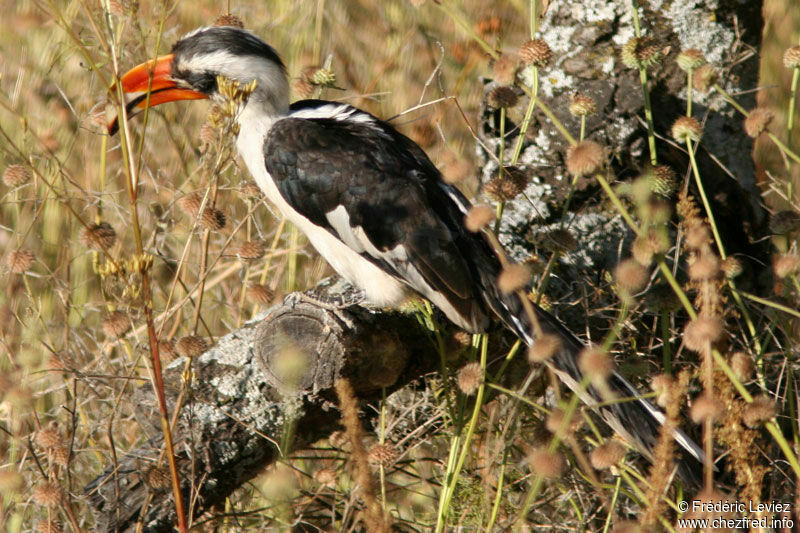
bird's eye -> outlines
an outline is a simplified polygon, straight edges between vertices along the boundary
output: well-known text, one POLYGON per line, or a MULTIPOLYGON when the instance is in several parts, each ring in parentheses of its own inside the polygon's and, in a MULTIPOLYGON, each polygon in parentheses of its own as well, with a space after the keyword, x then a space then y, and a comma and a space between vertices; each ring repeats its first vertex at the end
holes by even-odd
POLYGON ((193 89, 206 94, 210 94, 216 91, 217 88, 216 75, 210 72, 205 71, 203 72, 186 72, 180 73, 180 79, 193 89))

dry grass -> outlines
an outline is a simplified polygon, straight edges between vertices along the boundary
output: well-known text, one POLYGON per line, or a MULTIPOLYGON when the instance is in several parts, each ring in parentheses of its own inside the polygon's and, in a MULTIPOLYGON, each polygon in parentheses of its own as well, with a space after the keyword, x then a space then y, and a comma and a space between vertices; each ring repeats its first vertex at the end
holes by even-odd
MULTIPOLYGON (((0 240, 5 290, 0 296, 3 353, 0 359, 0 523, 9 531, 92 530, 93 523, 81 490, 111 459, 145 440, 127 400, 131 389, 150 382, 153 346, 159 346, 163 357, 190 356, 291 290, 309 287, 329 270, 305 245, 303 237, 264 206, 230 147, 230 134, 212 135, 207 123, 230 133, 230 117, 199 105, 162 106, 149 113, 146 135, 131 138, 139 187, 133 196, 118 139, 99 134, 96 107, 112 78, 111 42, 122 70, 167 49, 184 31, 212 22, 225 8, 209 1, 163 4, 120 0, 55 2, 9 4, 0 20, 0 170, 19 164, 0 184, 0 240), (144 308, 152 302, 152 322, 144 308)), ((336 436, 270 470, 232 496, 227 511, 239 513, 235 527, 220 517, 219 529, 267 529, 302 519, 324 530, 364 527, 358 479, 366 477, 365 449, 385 450, 373 466, 377 483, 371 487, 368 506, 373 522, 388 512, 396 529, 415 531, 462 527, 505 530, 528 524, 556 529, 608 529, 621 518, 639 519, 669 528, 679 495, 668 477, 669 439, 661 439, 655 471, 636 459, 627 460, 592 427, 569 422, 582 416, 571 396, 563 398, 557 416, 565 423, 543 427, 547 415, 530 397, 537 384, 533 370, 516 390, 503 389, 504 381, 478 363, 481 342, 462 339, 451 370, 471 360, 470 400, 442 376, 431 377, 425 388, 385 402, 380 427, 363 439, 356 473, 346 467, 353 445, 336 436), (614 451, 612 465, 602 460, 603 472, 595 472, 586 457, 597 446, 614 451)), ((677 209, 686 245, 678 252, 692 279, 679 283, 662 260, 666 223, 647 210, 657 205, 650 194, 624 201, 597 175, 607 194, 638 233, 639 252, 618 273, 621 300, 615 304, 604 349, 631 352, 617 338, 659 347, 664 339, 636 293, 655 269, 683 305, 682 317, 724 319, 726 344, 700 330, 687 345, 701 356, 685 356, 695 394, 702 388, 725 412, 700 417, 706 449, 729 451, 731 475, 705 467, 706 491, 725 488, 734 498, 794 504, 798 464, 796 359, 800 286, 796 265, 774 288, 784 304, 748 298, 723 276, 725 256, 700 202, 684 199, 677 209), (753 331, 753 324, 769 323, 767 335, 753 331)), ((473 130, 483 91, 478 76, 502 76, 503 60, 492 65, 477 38, 512 55, 529 37, 527 2, 444 2, 442 10, 432 3, 275 0, 234 7, 234 12, 282 53, 293 79, 330 59, 339 89, 325 89, 322 97, 343 100, 386 118, 422 145, 447 178, 471 194, 476 192, 473 130)), ((590 154, 571 149, 573 175, 593 174, 606 162, 601 147, 591 146, 590 154)), ((797 257, 797 226, 774 239, 781 257, 797 257)), ((540 298, 560 250, 556 248, 543 271, 540 298)), ((662 296, 655 304, 666 318, 673 309, 662 296)), ((679 413, 670 411, 670 424, 681 425, 679 413)), ((522 284, 516 275, 507 288, 515 291, 522 284)), ((510 270, 528 280, 528 267, 510 270)), ((492 209, 502 217, 504 196, 492 209)))

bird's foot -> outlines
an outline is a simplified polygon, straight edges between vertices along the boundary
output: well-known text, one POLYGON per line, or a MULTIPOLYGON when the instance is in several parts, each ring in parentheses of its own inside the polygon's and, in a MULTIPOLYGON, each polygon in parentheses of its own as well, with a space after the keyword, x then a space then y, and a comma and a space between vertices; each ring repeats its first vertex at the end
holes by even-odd
POLYGON ((328 310, 336 310, 350 307, 361 304, 366 300, 364 292, 353 286, 348 282, 342 278, 333 276, 325 279, 312 288, 306 291, 293 293, 289 295, 285 298, 285 303, 293 306, 300 302, 304 302, 312 304, 328 310))

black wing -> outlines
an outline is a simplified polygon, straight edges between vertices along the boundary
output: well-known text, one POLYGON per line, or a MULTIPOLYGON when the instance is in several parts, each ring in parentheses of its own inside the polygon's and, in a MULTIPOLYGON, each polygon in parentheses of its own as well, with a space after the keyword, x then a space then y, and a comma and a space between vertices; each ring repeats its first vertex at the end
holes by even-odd
MULTIPOLYGON (((458 193, 442 182, 438 171, 419 147, 389 126, 368 114, 348 107, 348 118, 287 118, 279 120, 270 130, 264 148, 266 167, 281 194, 292 207, 315 224, 324 228, 361 255, 408 284, 413 289, 435 302, 442 297, 453 307, 452 311, 440 305, 446 313, 455 311, 472 330, 483 330, 488 322, 472 258, 475 238, 463 228, 463 210, 448 194, 458 193)), ((464 205, 469 203, 458 194, 464 205)))

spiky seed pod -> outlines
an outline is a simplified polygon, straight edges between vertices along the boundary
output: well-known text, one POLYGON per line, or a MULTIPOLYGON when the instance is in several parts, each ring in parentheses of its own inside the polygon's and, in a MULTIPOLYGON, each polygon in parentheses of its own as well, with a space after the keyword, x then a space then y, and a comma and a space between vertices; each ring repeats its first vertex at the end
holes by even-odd
POLYGON ((12 273, 20 274, 26 272, 35 260, 35 256, 31 251, 24 249, 18 249, 9 253, 6 260, 8 268, 12 273))
POLYGON ((753 399, 753 402, 749 403, 744 409, 742 413, 742 420, 745 425, 752 428, 757 427, 763 423, 774 418, 777 413, 776 405, 774 400, 768 396, 764 395, 759 395, 753 399))
POLYGON ((716 70, 711 64, 706 64, 695 70, 693 74, 693 85, 694 89, 703 94, 708 93, 711 88, 713 87, 717 80, 718 75, 716 70))
POLYGON ((774 214, 770 217, 769 226, 770 231, 774 234, 781 235, 785 235, 791 233, 800 229, 800 214, 791 210, 784 210, 774 214))
POLYGON ((800 67, 800 46, 794 46, 786 49, 783 55, 783 63, 786 68, 796 68, 800 67))
POLYGON ((740 382, 746 383, 751 379, 754 367, 753 358, 743 352, 735 352, 731 357, 730 365, 735 375, 740 382))
POLYGON ((620 290, 630 295, 640 291, 647 284, 649 277, 647 271, 636 260, 630 259, 626 259, 619 263, 614 270, 614 278, 620 290))
POLYGON ((60 466, 67 466, 69 462, 69 448, 63 444, 52 448, 52 454, 53 462, 60 466))
POLYGON ((171 484, 169 469, 163 466, 154 466, 145 472, 145 483, 153 490, 158 491, 168 489, 171 484))
POLYGON ((490 106, 497 109, 514 107, 518 102, 519 98, 515 90, 510 86, 499 86, 491 90, 487 98, 487 101, 490 106))
POLYGON ((690 48, 679 53, 676 59, 677 63, 681 69, 687 72, 692 71, 706 64, 706 60, 702 52, 698 49, 690 48))
POLYGON ((518 167, 503 167, 502 172, 496 172, 492 179, 484 186, 484 193, 490 198, 497 201, 507 201, 516 197, 524 191, 529 183, 529 177, 526 171, 518 167))
POLYGON ((14 470, 5 470, 0 472, 0 491, 5 494, 8 493, 15 493, 20 491, 25 485, 25 480, 23 476, 14 470))
POLYGON ((626 454, 626 450, 624 446, 615 440, 610 440, 594 449, 590 456, 590 462, 595 469, 602 470, 608 469, 620 463, 624 458, 626 454))
POLYGON ((382 466, 385 468, 391 467, 395 462, 399 455, 395 447, 387 444, 375 444, 368 450, 367 459, 369 464, 375 467, 382 466))
POLYGON ((476 205, 471 207, 465 218, 465 226, 469 232, 477 232, 481 230, 494 220, 495 216, 495 212, 491 207, 484 205, 476 205))
POLYGON ((685 142, 689 140, 696 143, 702 136, 703 130, 699 122, 694 117, 680 116, 673 124, 671 131, 672 137, 681 142, 685 142))
POLYGON ((190 193, 178 199, 177 204, 180 209, 190 217, 195 217, 199 212, 202 202, 202 196, 196 193, 190 193))
POLYGON ((175 346, 177 352, 181 357, 193 358, 202 354, 208 350, 209 346, 206 340, 200 336, 191 335, 185 336, 178 340, 175 346))
POLYGON ((721 273, 720 262, 716 255, 709 253, 705 253, 696 258, 689 267, 689 278, 695 281, 706 281, 718 279, 721 273))
POLYGON ((526 461, 531 472, 539 476, 550 479, 559 477, 565 469, 565 462, 563 457, 559 452, 555 451, 551 452, 545 447, 537 447, 528 455, 526 461))
POLYGON ((644 236, 637 236, 632 244, 631 251, 633 257, 641 266, 649 266, 652 262, 654 256, 654 252, 648 239, 644 236))
POLYGON ((61 503, 63 494, 62 488, 57 484, 53 482, 43 482, 35 487, 32 496, 34 502, 44 507, 52 508, 56 507, 61 503))
POLYGON ((574 251, 577 247, 577 242, 575 238, 569 230, 565 228, 557 228, 548 231, 541 235, 537 240, 540 245, 546 249, 554 252, 567 253, 574 251))
POLYGON ((102 326, 105 336, 113 341, 124 336, 131 326, 131 321, 129 316, 125 312, 119 311, 114 311, 103 320, 102 326))
POLYGON ((92 224, 82 229, 79 238, 80 242, 86 247, 99 250, 108 250, 113 246, 116 240, 116 233, 112 226, 106 222, 102 222, 98 224, 92 224))
POLYGON ((570 113, 575 116, 588 116, 596 113, 596 102, 592 97, 582 93, 577 92, 572 94, 569 109, 570 113))
POLYGON ((623 47, 621 56, 624 64, 630 68, 648 68, 661 60, 662 54, 662 50, 651 37, 634 37, 627 42, 623 47))
POLYGON ((519 49, 518 54, 521 62, 526 65, 532 65, 539 68, 544 68, 548 66, 552 57, 552 51, 548 44, 543 39, 533 39, 525 42, 519 49))
POLYGON ((480 363, 476 362, 471 362, 460 368, 457 374, 457 383, 459 390, 467 396, 475 394, 483 382, 484 376, 480 363))
POLYGON ((609 355, 607 351, 596 348, 588 347, 581 350, 579 354, 579 366, 582 371, 594 381, 603 381, 609 377, 614 368, 614 363, 613 358, 609 355))
POLYGON ((63 533, 63 525, 59 520, 52 518, 46 520, 40 521, 37 525, 36 529, 37 533, 63 533))
POLYGON ((566 423, 567 413, 564 409, 558 408, 554 408, 550 413, 547 418, 545 426, 550 433, 557 434, 565 423, 568 425, 564 428, 565 436, 574 436, 577 431, 579 431, 583 423, 583 419, 578 412, 574 412, 566 423))
POLYGON ((555 356, 562 346, 561 339, 555 335, 545 333, 536 338, 533 344, 528 351, 528 358, 531 363, 539 363, 544 362, 555 356))
POLYGON ((215 208, 207 207, 202 214, 199 221, 201 226, 212 231, 218 231, 225 227, 226 223, 226 217, 223 212, 215 208))
POLYGON ((516 79, 517 65, 517 61, 510 56, 504 54, 492 62, 491 68, 492 66, 493 79, 500 85, 513 85, 516 79))
POLYGON ((719 400, 714 398, 710 393, 706 392, 695 400, 690 410, 690 418, 697 424, 703 423, 707 421, 713 422, 719 419, 723 415, 724 411, 723 405, 719 400))
POLYGON ((262 243, 255 241, 246 241, 240 245, 238 249, 235 251, 235 255, 244 261, 250 261, 258 259, 264 256, 265 250, 264 246, 262 243))
POLYGON ((274 293, 267 285, 255 284, 249 284, 246 290, 246 294, 249 301, 256 304, 268 304, 274 299, 274 293))
POLYGON ((589 140, 585 140, 570 146, 567 151, 566 160, 567 171, 574 176, 580 177, 596 172, 603 164, 605 160, 605 153, 603 147, 597 143, 589 140))
POLYGON ((316 68, 310 77, 310 81, 313 85, 323 87, 333 87, 336 82, 336 77, 334 72, 328 69, 324 68, 316 68))
POLYGON ((700 352, 705 348, 708 343, 713 344, 721 338, 724 330, 724 323, 719 317, 713 316, 700 316, 688 323, 684 331, 684 343, 687 348, 696 352, 700 352))
POLYGON ((793 254, 785 254, 777 258, 774 265, 774 273, 780 278, 785 278, 797 273, 800 266, 800 256, 793 254))
POLYGON ((667 197, 671 196, 675 191, 677 187, 677 180, 675 171, 669 165, 657 165, 652 170, 651 188, 653 192, 662 196, 667 197))
POLYGON ((767 127, 774 117, 774 114, 768 109, 759 107, 751 110, 744 122, 744 128, 747 135, 753 138, 757 138, 761 133, 765 131, 767 127))
POLYGON ((711 235, 707 225, 705 224, 694 224, 687 230, 685 240, 686 247, 691 250, 701 250, 710 245, 711 241, 711 235))
POLYGON ((338 480, 338 476, 336 470, 332 468, 321 468, 314 473, 313 476, 314 481, 318 483, 321 487, 332 488, 336 486, 338 480))
POLYGON ((671 376, 667 374, 661 374, 654 377, 651 382, 651 388, 656 394, 656 403, 663 408, 665 408, 671 397, 671 391, 675 384, 675 379, 671 376))
POLYGON ((12 164, 6 168, 2 176, 2 180, 5 185, 12 188, 21 186, 26 183, 31 179, 32 175, 29 169, 25 166, 16 164, 12 164))
POLYGON ((503 293, 508 294, 524 288, 530 280, 531 275, 528 267, 524 264, 514 263, 505 267, 498 277, 498 287, 503 293))
POLYGON ((215 26, 227 26, 236 27, 240 29, 244 29, 244 25, 242 20, 237 16, 229 13, 227 14, 223 14, 216 18, 212 25, 215 26))
POLYGON ((39 446, 45 449, 51 449, 63 444, 63 437, 61 433, 58 429, 58 424, 54 422, 47 427, 37 431, 34 440, 39 446))
POLYGON ((741 262, 736 257, 730 256, 721 262, 721 268, 724 275, 727 279, 733 279, 739 276, 743 271, 743 267, 741 262))

